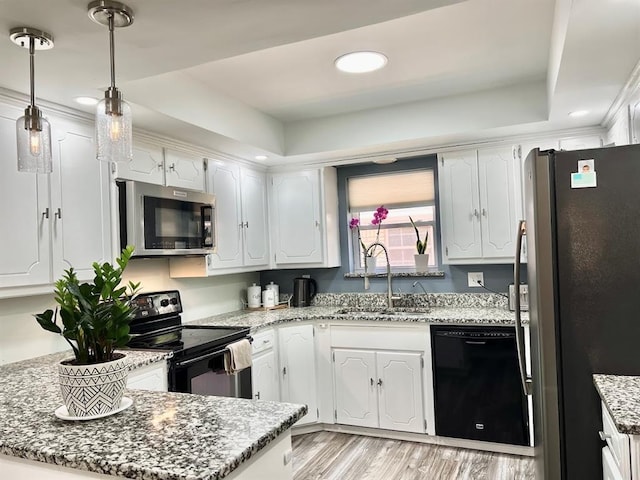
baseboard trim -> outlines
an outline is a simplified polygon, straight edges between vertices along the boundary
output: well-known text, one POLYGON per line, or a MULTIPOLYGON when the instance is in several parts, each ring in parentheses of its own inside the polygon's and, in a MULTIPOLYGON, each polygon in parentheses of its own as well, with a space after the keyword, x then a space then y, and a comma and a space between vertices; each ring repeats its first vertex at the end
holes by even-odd
POLYGON ((334 424, 316 423, 292 428, 292 436, 318 432, 323 431, 343 433, 376 437, 430 444, 459 448, 532 457, 534 456, 534 451, 533 447, 497 443, 453 438, 416 433, 404 432, 334 424))

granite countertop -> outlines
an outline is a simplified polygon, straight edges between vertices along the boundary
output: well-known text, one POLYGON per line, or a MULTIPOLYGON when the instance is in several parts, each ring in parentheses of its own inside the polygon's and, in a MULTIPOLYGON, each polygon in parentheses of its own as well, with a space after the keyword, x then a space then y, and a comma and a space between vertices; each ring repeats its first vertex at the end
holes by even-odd
MULTIPOLYGON (((506 302, 496 295, 454 294, 405 295, 405 299, 410 298, 412 302, 418 301, 416 306, 421 307, 429 306, 429 312, 420 314, 397 312, 391 316, 372 312, 361 312, 339 313, 346 308, 356 308, 364 306, 368 308, 383 308, 386 301, 386 294, 320 294, 315 306, 300 308, 286 308, 262 311, 250 311, 246 310, 227 313, 200 319, 189 323, 196 325, 227 326, 248 326, 254 333, 262 328, 285 323, 315 320, 338 321, 376 321, 381 322, 458 324, 515 325, 515 313, 507 309, 506 302)), ((528 312, 523 312, 522 316, 523 324, 528 324, 528 312)))
POLYGON ((610 414, 619 432, 625 434, 640 435, 640 376, 627 376, 596 374, 593 377, 596 388, 602 400, 610 414))
MULTIPOLYGON (((2 454, 99 473, 148 480, 215 480, 223 478, 291 426, 306 413, 306 406, 272 402, 137 390, 127 390, 124 395, 134 400, 132 407, 118 414, 97 420, 70 422, 58 419, 53 411, 62 404, 57 378, 57 363, 71 355, 65 352, 0 366, 0 450, 2 454)), ((171 354, 167 352, 126 351, 134 368, 164 360, 171 354)))

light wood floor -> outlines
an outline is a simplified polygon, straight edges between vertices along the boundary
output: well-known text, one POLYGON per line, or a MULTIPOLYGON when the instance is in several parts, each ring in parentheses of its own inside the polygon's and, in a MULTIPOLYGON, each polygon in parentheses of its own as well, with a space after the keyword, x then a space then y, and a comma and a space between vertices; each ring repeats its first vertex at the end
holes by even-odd
POLYGON ((293 458, 294 480, 533 480, 535 476, 533 458, 460 449, 434 445, 328 432, 293 436, 293 458))

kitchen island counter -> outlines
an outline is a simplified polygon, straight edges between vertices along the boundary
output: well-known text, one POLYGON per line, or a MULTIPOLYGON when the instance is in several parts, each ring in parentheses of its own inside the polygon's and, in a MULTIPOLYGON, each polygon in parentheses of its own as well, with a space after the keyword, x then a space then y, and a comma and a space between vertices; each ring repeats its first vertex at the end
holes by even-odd
MULTIPOLYGON (((106 475, 143 479, 201 479, 214 480, 233 475, 234 471, 281 435, 306 413, 306 406, 299 405, 187 394, 127 390, 124 395, 134 400, 133 406, 116 415, 89 421, 64 421, 54 416, 54 410, 62 404, 57 379, 57 363, 70 355, 64 352, 0 367, 0 456, 0 469, 18 468, 14 458, 25 459, 31 467, 42 467, 43 475, 39 478, 66 478, 45 476, 45 472, 59 467, 95 473, 101 475, 72 478, 100 478, 106 475)), ((134 367, 160 361, 170 355, 165 352, 147 352, 127 351, 134 367)))
POLYGON ((620 433, 635 435, 640 435, 640 376, 629 376, 596 374, 593 377, 596 388, 602 400, 620 433))

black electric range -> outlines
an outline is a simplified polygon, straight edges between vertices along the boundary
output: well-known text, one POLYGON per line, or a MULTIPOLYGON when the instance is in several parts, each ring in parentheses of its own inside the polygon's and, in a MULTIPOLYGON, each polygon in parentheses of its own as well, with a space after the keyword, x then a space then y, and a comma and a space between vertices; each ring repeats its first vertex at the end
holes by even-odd
POLYGON ((226 327, 191 325, 182 325, 181 316, 183 310, 179 292, 175 290, 139 294, 133 300, 136 310, 136 314, 130 325, 131 340, 127 343, 129 348, 136 349, 173 351, 173 355, 169 362, 169 391, 251 398, 251 379, 250 368, 233 375, 226 375, 224 368, 224 356, 229 344, 245 339, 251 341, 249 334, 249 327, 226 327))

